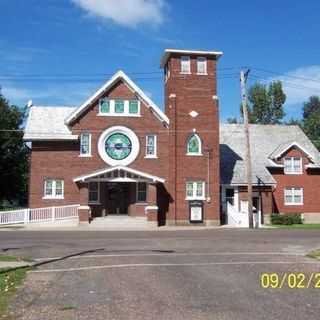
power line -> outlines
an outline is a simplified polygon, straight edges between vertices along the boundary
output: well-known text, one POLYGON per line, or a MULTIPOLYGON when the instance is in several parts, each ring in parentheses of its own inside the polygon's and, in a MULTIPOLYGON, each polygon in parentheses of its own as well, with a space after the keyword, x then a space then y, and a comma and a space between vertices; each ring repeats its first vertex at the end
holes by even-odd
POLYGON ((320 79, 309 78, 296 76, 284 74, 279 72, 267 70, 265 69, 253 67, 252 69, 259 71, 276 75, 281 76, 286 78, 290 78, 302 80, 315 82, 320 83, 320 79))

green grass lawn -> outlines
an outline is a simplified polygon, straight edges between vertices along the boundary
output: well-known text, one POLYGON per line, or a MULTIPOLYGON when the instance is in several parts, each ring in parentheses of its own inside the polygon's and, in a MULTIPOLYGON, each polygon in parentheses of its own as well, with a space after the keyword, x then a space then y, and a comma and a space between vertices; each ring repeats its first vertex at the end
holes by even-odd
POLYGON ((320 224, 295 224, 291 225, 272 225, 272 227, 286 229, 320 229, 320 224))
MULTIPOLYGON (((8 320, 12 318, 7 314, 8 304, 10 300, 14 295, 18 287, 22 284, 27 272, 30 268, 19 268, 15 270, 0 269, 0 319, 8 320)), ((22 261, 23 259, 17 257, 11 256, 0 255, 0 261, 22 261)))

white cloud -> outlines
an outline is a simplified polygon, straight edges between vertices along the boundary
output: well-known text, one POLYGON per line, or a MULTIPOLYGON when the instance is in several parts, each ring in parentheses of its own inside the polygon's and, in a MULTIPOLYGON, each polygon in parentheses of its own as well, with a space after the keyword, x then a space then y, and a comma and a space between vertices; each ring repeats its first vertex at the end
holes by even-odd
POLYGON ((310 96, 315 95, 320 96, 320 66, 318 65, 303 67, 290 71, 283 75, 278 77, 273 78, 270 80, 281 80, 283 84, 283 88, 286 95, 287 96, 286 103, 288 105, 302 104, 303 102, 307 101, 310 96))
POLYGON ((98 88, 100 84, 91 82, 85 83, 66 83, 47 85, 40 85, 33 87, 24 87, 16 85, 12 83, 7 82, 2 84, 1 91, 5 98, 7 98, 11 104, 17 105, 21 107, 25 106, 28 101, 32 100, 35 105, 60 105, 75 106, 80 104, 91 94, 98 88))
POLYGON ((164 21, 164 14, 163 12, 166 5, 166 0, 70 0, 91 15, 111 20, 115 23, 123 26, 134 27, 141 23, 160 24, 164 21))

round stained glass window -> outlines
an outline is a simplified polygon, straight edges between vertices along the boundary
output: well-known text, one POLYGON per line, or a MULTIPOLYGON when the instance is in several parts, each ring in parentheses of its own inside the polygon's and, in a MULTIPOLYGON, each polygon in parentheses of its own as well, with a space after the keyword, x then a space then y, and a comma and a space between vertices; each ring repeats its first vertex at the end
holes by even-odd
POLYGON ((122 133, 115 133, 111 135, 105 140, 105 150, 108 156, 113 159, 116 160, 122 160, 128 157, 130 154, 132 150, 132 143, 128 136, 122 133))
POLYGON ((100 136, 98 142, 98 151, 101 158, 108 164, 112 166, 117 166, 119 165, 126 166, 133 162, 137 157, 139 153, 140 147, 139 140, 136 134, 130 129, 126 127, 122 126, 114 126, 105 130, 100 136))

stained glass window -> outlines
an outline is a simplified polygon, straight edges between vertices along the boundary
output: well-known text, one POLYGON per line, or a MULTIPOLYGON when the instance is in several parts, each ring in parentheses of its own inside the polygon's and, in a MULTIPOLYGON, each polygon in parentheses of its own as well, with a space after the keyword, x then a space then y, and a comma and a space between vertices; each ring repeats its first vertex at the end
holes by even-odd
POLYGON ((195 134, 193 134, 188 140, 187 153, 190 154, 201 154, 201 142, 199 136, 195 134))
POLYGON ((100 113, 109 113, 110 111, 110 101, 107 99, 101 99, 100 102, 100 113))
POLYGON ((129 113, 132 114, 137 114, 138 112, 138 101, 136 100, 130 100, 129 103, 129 113))
POLYGON ((124 101, 122 100, 115 100, 115 113, 124 113, 124 101))
POLYGON ((122 160, 128 157, 131 152, 132 148, 132 144, 130 139, 124 134, 119 132, 120 133, 115 133, 111 135, 106 139, 105 144, 105 149, 108 156, 115 160, 122 160))

